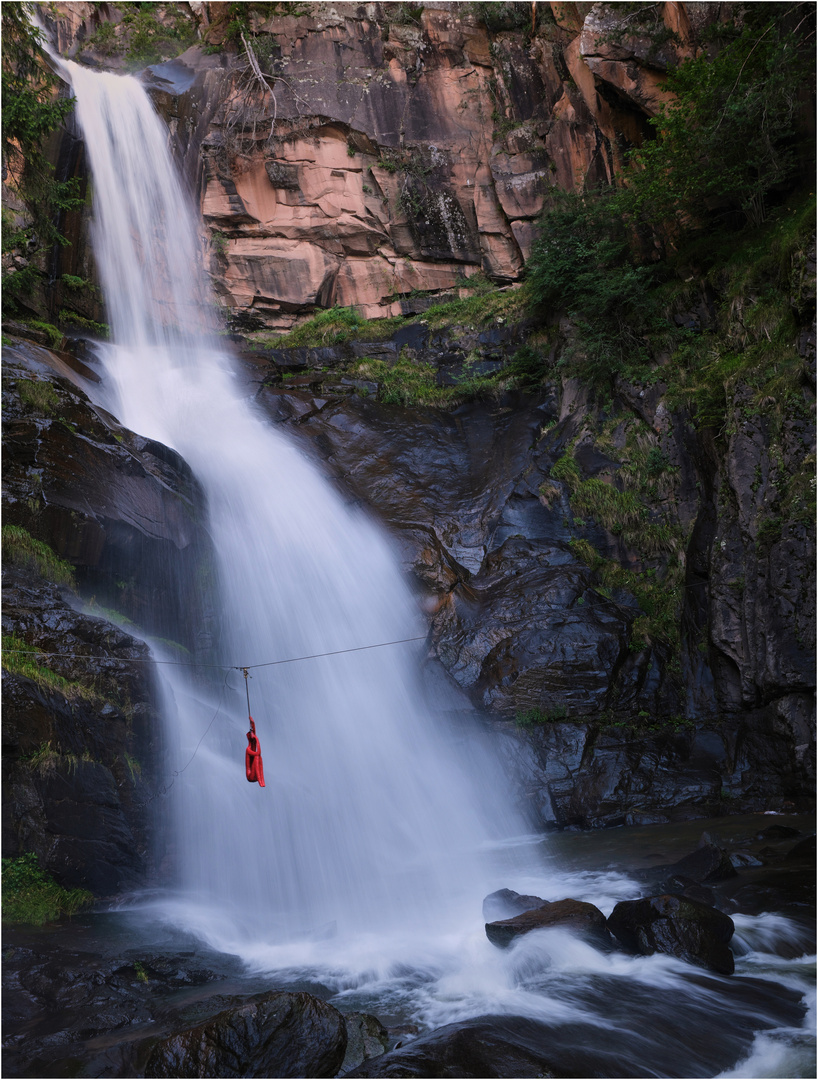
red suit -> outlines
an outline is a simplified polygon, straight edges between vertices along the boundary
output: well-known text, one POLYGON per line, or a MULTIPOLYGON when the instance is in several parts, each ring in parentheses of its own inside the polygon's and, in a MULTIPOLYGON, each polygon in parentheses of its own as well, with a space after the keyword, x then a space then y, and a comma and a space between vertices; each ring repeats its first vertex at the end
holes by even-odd
POLYGON ((245 756, 246 774, 248 782, 257 782, 261 787, 265 786, 263 771, 263 763, 260 748, 260 744, 256 734, 254 720, 250 717, 250 724, 251 730, 247 733, 248 745, 245 756))

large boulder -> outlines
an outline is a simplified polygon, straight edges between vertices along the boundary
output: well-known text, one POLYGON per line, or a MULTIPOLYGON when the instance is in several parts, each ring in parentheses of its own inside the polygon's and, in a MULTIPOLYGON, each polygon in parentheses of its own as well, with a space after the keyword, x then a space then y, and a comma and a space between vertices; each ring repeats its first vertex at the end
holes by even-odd
POLYGON ((522 913, 546 906, 547 902, 541 898, 533 895, 522 895, 512 890, 504 888, 491 893, 484 899, 482 908, 484 920, 488 923, 511 918, 522 913))
POLYGON ((145 1077, 335 1077, 343 1063, 347 1045, 347 1031, 344 1017, 335 1008, 305 992, 270 991, 222 1012, 205 1022, 159 1041, 151 1052, 145 1071, 145 1077))
POLYGON ((388 1050, 390 1040, 388 1031, 375 1016, 357 1012, 344 1014, 347 1034, 347 1046, 341 1070, 343 1075, 372 1058, 380 1056, 388 1050))
POLYGON ((728 944, 734 932, 734 925, 729 916, 706 905, 685 897, 665 894, 663 895, 618 903, 607 921, 608 929, 620 943, 628 949, 642 955, 650 955, 657 952, 666 953, 721 974, 732 974, 734 970, 734 959, 728 944))
POLYGON ((672 865, 668 869, 668 875, 686 877, 698 883, 713 882, 725 880, 736 875, 736 871, 727 852, 711 842, 705 842, 693 852, 672 865))
POLYGON ((486 924, 486 934, 490 941, 498 947, 505 948, 515 939, 534 930, 557 928, 567 930, 589 940, 593 944, 604 947, 610 947, 610 938, 604 914, 592 904, 570 899, 564 899, 510 918, 486 924))

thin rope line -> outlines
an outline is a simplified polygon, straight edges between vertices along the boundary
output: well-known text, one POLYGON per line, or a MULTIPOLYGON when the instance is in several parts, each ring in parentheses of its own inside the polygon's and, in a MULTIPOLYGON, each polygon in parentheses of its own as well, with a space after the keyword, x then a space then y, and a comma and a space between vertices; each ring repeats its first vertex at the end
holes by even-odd
MULTIPOLYGON (((226 671, 235 670, 241 671, 270 666, 275 666, 307 660, 369 650, 427 639, 429 634, 370 645, 319 653, 249 665, 221 665, 191 662, 159 660, 154 658, 128 658, 106 655, 46 652, 30 648, 25 649, 3 648, 2 653, 16 653, 44 657, 81 659, 113 662, 118 663, 151 663, 159 665, 188 667, 200 669, 210 669, 226 671)), ((581 591, 573 602, 574 606, 551 604, 551 608, 561 607, 565 612, 571 612, 576 607, 584 611, 612 605, 618 608, 630 609, 633 605, 624 604, 611 598, 604 598, 600 603, 588 604, 578 602, 584 592, 599 592, 600 586, 591 586, 581 591)), ((681 589, 698 588, 709 585, 707 580, 676 586, 681 589)), ((614 589, 628 591, 624 586, 612 587, 614 589)), ((638 600, 634 598, 635 605, 639 606, 638 600)))
POLYGON ((201 664, 193 662, 165 661, 152 658, 127 658, 108 655, 104 655, 46 652, 31 648, 27 649, 2 648, 3 653, 16 653, 42 657, 83 659, 101 661, 111 661, 117 663, 150 663, 166 665, 213 669, 226 671, 239 670, 286 664, 311 659, 369 650, 403 643, 426 640, 427 634, 403 639, 364 646, 338 650, 273 661, 254 665, 225 665, 201 664))
POLYGON ((235 670, 251 669, 270 666, 274 666, 317 658, 368 650, 403 643, 426 640, 428 634, 404 639, 365 646, 307 655, 298 657, 252 665, 234 666, 235 670))

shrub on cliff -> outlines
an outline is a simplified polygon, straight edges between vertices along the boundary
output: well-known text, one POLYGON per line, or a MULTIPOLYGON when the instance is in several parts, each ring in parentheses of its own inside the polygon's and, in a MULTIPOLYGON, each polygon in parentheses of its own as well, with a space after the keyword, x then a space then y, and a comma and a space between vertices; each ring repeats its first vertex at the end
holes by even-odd
MULTIPOLYGON (((631 154, 622 187, 558 196, 542 219, 540 235, 527 266, 529 293, 540 313, 566 312, 573 324, 571 367, 592 382, 608 382, 616 375, 646 377, 648 364, 661 352, 704 353, 711 363, 714 343, 699 351, 700 327, 685 331, 671 318, 686 283, 698 278, 723 279, 748 279, 736 265, 736 253, 753 261, 756 286, 749 291, 764 298, 765 310, 776 307, 775 319, 765 329, 767 345, 781 332, 791 342, 794 332, 788 317, 790 264, 795 247, 790 243, 775 267, 754 249, 760 245, 781 250, 788 217, 804 222, 805 214, 786 203, 804 183, 813 184, 814 144, 803 135, 812 83, 811 49, 814 8, 799 2, 791 6, 759 3, 742 13, 742 23, 719 24, 719 52, 686 61, 667 80, 674 97, 653 122, 657 138, 631 154)), ((719 365, 727 345, 733 353, 747 353, 750 341, 733 342, 728 327, 724 345, 716 347, 719 365)), ((734 360, 730 375, 747 367, 749 355, 734 360)), ((798 360, 789 345, 784 361, 798 360)))
POLYGON ((575 325, 584 355, 580 363, 583 374, 596 381, 628 366, 637 366, 648 359, 647 336, 664 328, 655 290, 656 266, 639 262, 621 207, 621 193, 608 190, 584 198, 568 194, 556 197, 553 209, 542 218, 540 234, 527 265, 528 288, 533 305, 542 311, 564 310, 575 325))
POLYGON ((4 182, 14 191, 31 214, 30 224, 23 224, 4 209, 2 228, 2 251, 5 256, 17 249, 25 249, 28 265, 8 269, 3 275, 3 306, 6 311, 15 311, 19 298, 31 293, 38 273, 30 263, 32 257, 56 243, 68 244, 57 224, 61 212, 80 205, 76 180, 58 181, 43 151, 44 142, 73 108, 74 99, 54 97, 58 81, 43 59, 39 30, 28 21, 32 5, 8 0, 2 6, 2 159, 4 182))
POLYGON ((657 138, 631 154, 623 210, 655 225, 666 223, 684 231, 736 214, 756 227, 766 219, 770 196, 790 184, 798 169, 808 167, 815 149, 798 129, 812 112, 810 88, 813 82, 813 52, 814 4, 803 2, 792 5, 753 4, 745 11, 743 28, 732 28, 736 36, 713 56, 702 55, 686 61, 670 74, 665 88, 674 96, 651 121, 657 138))
POLYGON ((15 858, 3 858, 2 863, 2 916, 4 922, 25 923, 39 926, 64 914, 71 915, 94 900, 92 894, 84 889, 67 890, 58 885, 49 874, 40 869, 36 854, 27 853, 15 858))

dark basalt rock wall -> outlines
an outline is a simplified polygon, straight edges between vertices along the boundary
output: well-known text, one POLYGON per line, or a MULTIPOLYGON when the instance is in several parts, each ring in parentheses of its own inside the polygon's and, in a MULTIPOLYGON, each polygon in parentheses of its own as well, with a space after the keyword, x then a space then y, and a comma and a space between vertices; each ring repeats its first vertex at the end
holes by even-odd
POLYGON ((78 382, 98 376, 70 353, 58 353, 17 338, 4 348, 3 386, 4 526, 19 526, 73 565, 83 602, 69 587, 58 587, 40 577, 33 563, 11 543, 3 568, 3 630, 29 648, 56 655, 33 658, 45 677, 16 673, 12 656, 3 675, 3 855, 33 851, 61 885, 86 887, 97 895, 110 895, 145 883, 162 853, 155 829, 156 794, 167 780, 162 754, 158 691, 146 642, 121 628, 129 625, 206 656, 212 644, 211 560, 200 491, 188 468, 174 451, 122 428, 111 416, 91 404, 78 382))
POLYGON ((83 887, 100 896, 139 886, 148 878, 158 846, 151 842, 151 803, 162 767, 161 728, 156 684, 147 646, 105 619, 81 614, 70 605, 68 590, 60 590, 29 570, 7 566, 3 570, 3 630, 41 650, 60 655, 38 658, 38 663, 67 682, 57 687, 17 673, 3 671, 3 855, 10 856, 33 850, 42 866, 67 888, 83 887))
POLYGON ((413 326, 389 341, 277 352, 266 362, 256 353, 252 378, 262 381, 256 399, 274 422, 285 424, 345 492, 371 510, 396 538, 405 569, 432 621, 432 653, 476 707, 508 719, 538 710, 540 722, 523 732, 509 724, 503 745, 545 822, 586 827, 811 804, 815 773, 811 659, 814 649, 814 540, 796 499, 814 448, 814 434, 805 420, 785 420, 779 428, 764 414, 747 415, 741 386, 730 403, 726 437, 695 429, 686 413, 669 409, 663 384, 642 388, 619 382, 612 401, 602 403, 574 380, 557 381, 534 394, 515 392, 445 410, 379 404, 342 373, 362 355, 395 360, 399 353, 435 367, 444 386, 470 356, 489 370, 517 349, 520 332, 508 327, 482 336, 458 327, 447 333, 413 326), (570 454, 580 480, 614 477, 633 460, 636 442, 661 465, 661 477, 640 490, 648 525, 659 522, 671 537, 667 549, 647 555, 602 518, 577 516, 568 484, 551 476, 555 464, 570 454), (684 568, 675 619, 681 630, 677 642, 635 634, 645 603, 658 597, 671 559, 684 568), (576 540, 588 541, 603 558, 629 571, 634 585, 651 590, 642 600, 626 585, 607 591, 577 551, 576 540))
POLYGON ((18 339, 4 349, 3 385, 4 523, 18 525, 45 542, 75 567, 81 588, 102 606, 113 608, 142 627, 144 631, 174 640, 197 652, 209 649, 213 618, 202 582, 209 577, 209 539, 204 529, 201 493, 187 465, 174 450, 122 428, 113 417, 91 404, 80 384, 83 378, 98 380, 93 369, 73 358, 18 339))

